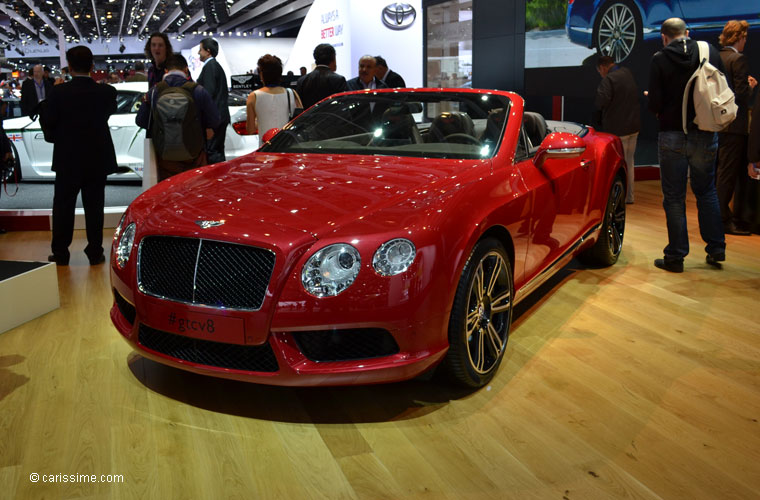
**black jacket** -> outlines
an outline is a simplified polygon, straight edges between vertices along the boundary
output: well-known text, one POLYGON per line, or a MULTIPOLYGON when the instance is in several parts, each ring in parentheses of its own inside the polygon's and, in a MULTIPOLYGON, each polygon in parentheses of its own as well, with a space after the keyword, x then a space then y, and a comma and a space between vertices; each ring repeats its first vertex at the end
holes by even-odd
MULTIPOLYGON (((666 47, 654 54, 651 61, 648 93, 650 110, 658 116, 660 131, 683 131, 682 116, 682 101, 686 84, 698 66, 699 52, 697 42, 689 38, 681 38, 672 42, 666 47)), ((717 49, 710 44, 710 53, 709 62, 725 74, 724 66, 717 49)), ((693 121, 695 114, 693 100, 691 94, 688 100, 687 118, 688 128, 697 128, 693 121)))
POLYGON ((203 86, 212 98, 221 118, 220 126, 226 126, 230 121, 229 107, 228 100, 229 91, 225 72, 221 66, 215 58, 210 58, 204 65, 200 75, 197 80, 199 84, 203 86))
POLYGON ((330 70, 327 66, 319 65, 311 72, 299 78, 296 88, 305 110, 323 99, 333 94, 345 91, 347 90, 345 77, 330 70))
POLYGON ((751 162, 760 162, 760 97, 754 99, 756 100, 752 109, 752 114, 749 133, 748 148, 748 160, 751 162))
MULTIPOLYGON (((27 116, 32 114, 38 102, 35 86, 34 78, 26 78, 22 84, 20 104, 21 106, 22 113, 27 116)), ((49 81, 43 78, 43 83, 45 90, 45 98, 49 97, 53 86, 49 81)))
POLYGON ((720 50, 720 55, 725 67, 725 75, 729 85, 734 92, 736 102, 738 109, 736 118, 723 132, 745 135, 748 133, 748 127, 749 103, 752 92, 748 82, 748 67, 747 58, 742 54, 729 47, 725 47, 720 50))
POLYGON ((387 86, 389 88, 405 88, 406 84, 403 78, 397 73, 392 70, 389 70, 385 77, 383 81, 387 86))
POLYGON ((597 89, 595 104, 596 113, 595 124, 599 126, 600 130, 620 136, 630 135, 639 132, 641 127, 639 99, 639 89, 630 70, 624 67, 617 67, 612 69, 600 83, 597 89))
MULTIPOLYGON (((359 79, 359 77, 355 77, 347 81, 347 87, 349 91, 362 90, 365 88, 362 83, 359 79)), ((384 82, 380 80, 375 77, 373 77, 375 84, 375 88, 378 89, 389 88, 384 82)))
POLYGON ((117 161, 108 123, 109 116, 117 111, 116 90, 113 86, 99 84, 89 77, 76 76, 71 81, 55 86, 47 99, 46 118, 42 125, 51 136, 54 142, 52 171, 94 179, 117 171, 117 161))

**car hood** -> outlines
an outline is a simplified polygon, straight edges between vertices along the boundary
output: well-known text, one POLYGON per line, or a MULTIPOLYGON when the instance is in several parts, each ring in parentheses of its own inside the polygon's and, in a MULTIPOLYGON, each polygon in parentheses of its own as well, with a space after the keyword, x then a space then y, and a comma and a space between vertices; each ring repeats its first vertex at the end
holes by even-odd
POLYGON ((159 232, 164 228, 177 230, 177 225, 197 229, 196 220, 226 220, 225 224, 232 222, 248 233, 256 226, 262 230, 276 226, 293 236, 293 232, 304 232, 315 238, 338 229, 346 223, 365 218, 382 209, 403 204, 418 208, 465 182, 490 174, 490 160, 455 160, 389 157, 385 156, 268 154, 254 153, 238 159, 184 174, 164 182, 147 192, 133 204, 134 217, 147 217, 152 223, 151 232, 159 232))
POLYGON ((19 117, 17 118, 3 119, 3 128, 6 132, 13 130, 20 130, 32 125, 39 128, 38 121, 36 120, 32 120, 28 117, 19 117))

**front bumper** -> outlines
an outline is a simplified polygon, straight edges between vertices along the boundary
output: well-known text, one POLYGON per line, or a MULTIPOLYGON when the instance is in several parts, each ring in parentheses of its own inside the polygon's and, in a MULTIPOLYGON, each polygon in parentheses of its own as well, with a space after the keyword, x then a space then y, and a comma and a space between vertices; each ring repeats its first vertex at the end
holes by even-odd
POLYGON ((136 298, 117 277, 113 277, 115 300, 110 312, 113 324, 130 346, 143 356, 163 364, 200 374, 243 381, 282 386, 314 386, 359 385, 401 381, 412 378, 428 370, 441 361, 448 348, 447 343, 437 340, 445 323, 442 315, 422 324, 414 324, 406 320, 385 321, 381 318, 373 318, 372 310, 361 313, 362 321, 337 325, 304 325, 303 321, 289 328, 278 321, 277 331, 270 329, 271 322, 264 323, 262 319, 270 316, 266 311, 252 312, 228 311, 193 307, 139 294, 136 298), (266 335, 250 330, 266 327, 266 335), (320 342, 333 347, 319 348, 320 342))

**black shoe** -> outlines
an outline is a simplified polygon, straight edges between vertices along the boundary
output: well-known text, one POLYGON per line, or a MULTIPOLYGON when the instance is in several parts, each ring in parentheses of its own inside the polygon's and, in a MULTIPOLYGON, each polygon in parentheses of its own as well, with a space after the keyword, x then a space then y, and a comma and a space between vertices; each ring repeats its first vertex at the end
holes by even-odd
POLYGON ((48 256, 48 260, 49 262, 53 262, 58 266, 68 266, 69 262, 69 258, 57 257, 56 255, 52 254, 48 256))
POLYGON ((706 257, 706 263, 718 269, 722 269, 721 261, 725 261, 725 253, 718 253, 716 254, 708 254, 706 257))
POLYGON ((737 227, 735 223, 731 222, 724 225, 724 230, 725 234, 748 236, 751 234, 750 231, 737 227))
POLYGON ((656 267, 670 272, 677 273, 681 273, 684 269, 682 260, 673 260, 659 259, 655 259, 654 264, 656 267))
POLYGON ((102 263, 105 262, 105 258, 104 254, 99 254, 101 255, 94 259, 89 259, 90 266, 91 265, 97 265, 102 263))

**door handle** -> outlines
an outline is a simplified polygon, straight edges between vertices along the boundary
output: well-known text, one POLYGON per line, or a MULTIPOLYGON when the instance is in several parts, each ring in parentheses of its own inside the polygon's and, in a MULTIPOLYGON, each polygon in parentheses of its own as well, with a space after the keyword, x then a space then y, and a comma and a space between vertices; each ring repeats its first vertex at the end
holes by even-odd
POLYGON ((580 166, 585 169, 588 169, 589 167, 593 162, 594 161, 590 159, 586 159, 581 161, 580 166))

